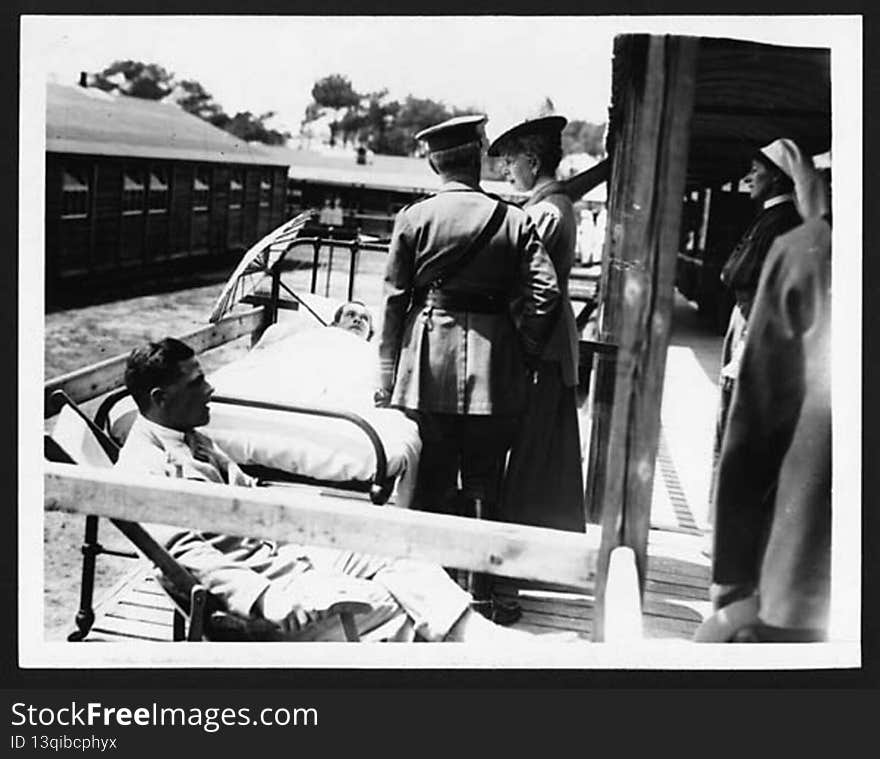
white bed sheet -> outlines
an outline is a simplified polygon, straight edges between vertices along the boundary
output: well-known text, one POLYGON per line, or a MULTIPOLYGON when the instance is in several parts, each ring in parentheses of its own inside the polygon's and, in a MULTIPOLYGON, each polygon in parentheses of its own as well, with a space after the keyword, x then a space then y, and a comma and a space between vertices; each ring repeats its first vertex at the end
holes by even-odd
MULTIPOLYGON (((375 345, 341 329, 322 327, 286 330, 280 324, 268 332, 249 354, 215 372, 210 379, 216 394, 263 401, 354 412, 365 419, 377 432, 385 450, 389 475, 398 476, 395 503, 406 508, 411 501, 421 444, 416 424, 397 410, 373 408, 372 395, 377 383, 375 345)), ((329 481, 369 480, 375 471, 377 456, 366 434, 349 421, 214 403, 210 422, 205 431, 236 461, 246 464, 258 464, 329 481)))

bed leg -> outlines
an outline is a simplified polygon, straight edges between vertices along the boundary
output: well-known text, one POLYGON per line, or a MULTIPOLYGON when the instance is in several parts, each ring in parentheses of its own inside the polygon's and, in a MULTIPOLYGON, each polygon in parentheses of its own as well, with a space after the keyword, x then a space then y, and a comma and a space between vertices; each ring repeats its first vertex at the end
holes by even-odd
POLYGON ((98 541, 98 517, 93 515, 86 516, 84 542, 81 548, 84 557, 81 576, 81 584, 80 607, 76 614, 75 621, 77 628, 68 635, 67 640, 71 642, 82 641, 88 634, 95 620, 93 601, 95 566, 96 556, 103 551, 98 541))

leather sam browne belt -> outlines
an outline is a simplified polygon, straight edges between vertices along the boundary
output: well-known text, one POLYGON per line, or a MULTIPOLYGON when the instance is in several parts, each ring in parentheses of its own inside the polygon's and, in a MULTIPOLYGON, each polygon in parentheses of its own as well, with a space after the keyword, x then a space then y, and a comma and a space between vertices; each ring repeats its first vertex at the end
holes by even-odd
POLYGON ((414 305, 418 307, 426 307, 452 311, 460 311, 474 313, 491 314, 502 313, 507 310, 508 304, 506 296, 502 293, 483 293, 443 290, 431 288, 416 299, 414 305))

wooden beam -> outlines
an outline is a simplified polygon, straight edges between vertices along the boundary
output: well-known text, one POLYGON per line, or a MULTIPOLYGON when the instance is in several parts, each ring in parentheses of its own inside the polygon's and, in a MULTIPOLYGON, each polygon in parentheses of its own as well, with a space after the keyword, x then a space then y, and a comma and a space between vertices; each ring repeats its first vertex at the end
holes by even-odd
POLYGON ((671 321, 676 254, 687 163, 690 121, 693 109, 697 38, 664 36, 626 35, 615 39, 611 142, 613 174, 609 188, 608 237, 605 254, 607 264, 601 328, 602 339, 619 345, 615 370, 614 401, 607 433, 607 456, 596 496, 602 507, 602 541, 597 567, 597 620, 593 639, 603 640, 605 587, 611 551, 621 544, 634 550, 640 591, 644 591, 652 485, 658 442, 664 370, 671 321))
POLYGON ((607 181, 610 171, 609 159, 604 159, 588 169, 580 173, 566 179, 560 181, 564 192, 574 201, 578 200, 600 184, 607 181))
MULTIPOLYGON (((239 302, 250 305, 258 306, 267 305, 272 302, 270 294, 255 293, 241 298, 239 302)), ((299 310, 300 305, 299 302, 288 298, 283 298, 279 296, 276 306, 279 310, 299 310)))
MULTIPOLYGON (((122 385, 124 381, 125 364, 128 354, 124 353, 105 360, 94 365, 59 376, 45 383, 44 388, 44 416, 48 418, 57 412, 50 400, 52 392, 59 389, 64 390, 74 402, 81 403, 100 396, 122 385)), ((251 333, 261 325, 263 308, 257 308, 226 317, 215 324, 211 324, 184 335, 179 338, 199 354, 251 333)))
POLYGON ((139 476, 119 471, 66 464, 45 463, 44 500, 45 510, 98 515, 115 519, 209 529, 214 532, 311 545, 325 546, 433 561, 446 566, 518 578, 547 581, 584 589, 592 588, 598 541, 597 531, 586 534, 368 505, 334 497, 309 488, 233 488, 218 484, 139 476))

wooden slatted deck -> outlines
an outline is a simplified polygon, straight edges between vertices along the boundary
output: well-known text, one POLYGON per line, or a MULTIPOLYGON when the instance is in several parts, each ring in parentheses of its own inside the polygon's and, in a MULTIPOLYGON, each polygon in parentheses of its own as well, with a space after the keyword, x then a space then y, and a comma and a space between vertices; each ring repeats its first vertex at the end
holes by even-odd
MULTIPOLYGON (((643 616, 644 636, 649 639, 666 638, 689 640, 696 628, 709 612, 708 588, 709 580, 709 561, 700 552, 701 540, 696 536, 662 530, 651 530, 649 544, 649 562, 643 616)), ((172 641, 173 605, 154 579, 151 568, 140 561, 132 572, 111 591, 96 610, 96 621, 86 640, 92 642, 172 641)), ((525 582, 501 580, 497 584, 499 595, 510 600, 516 599, 524 609, 524 616, 514 627, 537 635, 562 631, 574 632, 586 641, 591 638, 593 613, 593 595, 525 582)))
MULTIPOLYGON (((711 613, 708 592, 710 569, 709 560, 701 553, 702 537, 660 530, 652 530, 649 537, 649 558, 642 618, 644 637, 649 639, 668 638, 690 640, 699 624, 711 613)), ((587 641, 592 636, 593 596, 587 593, 573 593, 564 589, 525 583, 503 582, 498 589, 505 598, 517 600, 524 609, 523 618, 513 627, 538 634, 572 630, 587 641)))
POLYGON ((114 587, 95 609, 96 619, 89 634, 85 640, 89 642, 123 642, 135 640, 152 641, 173 641, 173 604, 155 580, 151 564, 143 559, 114 587))

